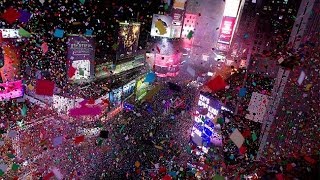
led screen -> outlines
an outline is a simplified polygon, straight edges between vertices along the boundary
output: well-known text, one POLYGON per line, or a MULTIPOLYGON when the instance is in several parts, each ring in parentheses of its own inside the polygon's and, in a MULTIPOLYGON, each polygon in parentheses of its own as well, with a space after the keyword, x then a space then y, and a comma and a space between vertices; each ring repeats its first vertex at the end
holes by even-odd
POLYGON ((22 82, 21 80, 17 81, 3 83, 0 83, 0 101, 5 100, 11 100, 9 99, 15 98, 22 97, 24 92, 22 82))
POLYGON ((153 17, 151 31, 151 36, 165 37, 169 38, 171 35, 172 17, 163 15, 154 14, 153 17))

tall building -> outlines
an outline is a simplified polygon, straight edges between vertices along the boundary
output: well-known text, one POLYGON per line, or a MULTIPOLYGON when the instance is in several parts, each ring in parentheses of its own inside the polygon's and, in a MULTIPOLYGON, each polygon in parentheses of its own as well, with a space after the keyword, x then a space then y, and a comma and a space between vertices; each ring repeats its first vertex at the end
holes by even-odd
POLYGON ((301 38, 306 34, 309 35, 319 31, 320 25, 320 21, 319 10, 320 12, 319 5, 320 0, 302 0, 301 5, 298 12, 295 24, 292 29, 290 37, 289 42, 292 43, 293 47, 297 49, 302 40, 306 40, 301 38))
MULTIPOLYGON (((264 152, 268 152, 270 148, 278 152, 274 152, 273 157, 279 155, 289 155, 285 152, 288 148, 288 152, 294 150, 295 146, 289 147, 284 147, 288 140, 294 144, 303 141, 305 137, 311 136, 307 131, 303 135, 294 132, 298 129, 302 131, 300 127, 291 128, 290 124, 294 126, 301 123, 301 119, 307 120, 310 125, 317 113, 312 114, 309 109, 314 109, 314 104, 311 97, 318 91, 319 86, 307 84, 316 84, 312 80, 307 78, 309 82, 305 81, 303 85, 297 84, 297 78, 305 79, 304 74, 308 77, 316 77, 315 72, 317 62, 316 58, 311 58, 318 46, 318 41, 315 41, 319 33, 319 0, 304 0, 300 1, 286 0, 262 0, 258 1, 247 1, 244 6, 243 11, 235 37, 231 47, 231 53, 240 60, 240 66, 244 60, 250 74, 259 74, 272 80, 273 90, 269 93, 270 97, 262 123, 259 152, 258 151, 257 160, 264 156, 264 152), (293 44, 295 48, 303 46, 314 47, 309 49, 311 52, 301 52, 306 60, 301 64, 306 64, 302 67, 296 67, 292 70, 279 66, 280 62, 276 55, 282 55, 283 59, 290 58, 291 55, 286 55, 288 52, 288 44, 293 44), (306 87, 314 87, 308 95, 306 92, 306 87), (298 104, 294 105, 292 99, 298 99, 298 104), (309 98, 307 103, 299 100, 309 98), (300 92, 299 97, 293 98, 296 94, 300 92), (286 142, 282 141, 283 137, 287 137, 286 142), (288 97, 288 92, 291 92, 292 96, 288 97), (286 93, 286 98, 281 95, 286 93), (286 114, 288 111, 293 113, 286 114), (295 129, 293 134, 292 129, 295 129)), ((309 145, 313 143, 309 143, 299 148, 305 153, 313 153, 314 149, 309 145)))
POLYGON ((272 50, 282 47, 287 44, 289 39, 290 33, 295 21, 296 17, 301 1, 301 0, 269 0, 265 1, 262 1, 259 8, 259 15, 257 32, 255 41, 256 45, 253 48, 254 52, 260 53, 264 51, 272 50))
POLYGON ((246 0, 243 7, 242 14, 238 24, 233 42, 231 47, 230 52, 240 67, 247 67, 252 54, 257 54, 261 53, 265 54, 269 51, 272 51, 278 48, 282 47, 288 43, 290 35, 291 30, 294 26, 296 15, 298 11, 300 6, 301 0, 294 1, 290 0, 258 0, 256 1, 246 0))
POLYGON ((319 42, 317 39, 320 32, 319 23, 320 12, 319 0, 311 1, 302 0, 298 14, 291 33, 289 43, 295 50, 297 59, 301 65, 293 68, 291 70, 280 68, 275 84, 271 104, 269 104, 268 112, 264 120, 262 131, 261 141, 257 159, 265 156, 264 152, 268 149, 273 152, 275 147, 281 147, 277 150, 276 155, 271 155, 268 159, 274 159, 280 156, 287 156, 293 152, 298 152, 299 156, 310 155, 314 155, 317 150, 314 146, 312 140, 316 131, 312 128, 314 124, 317 124, 317 120, 319 115, 319 111, 316 107, 317 92, 319 92, 319 85, 316 83, 319 78, 319 74, 317 69, 319 69, 319 42), (291 142, 293 146, 287 146, 287 142, 291 142), (304 142, 302 145, 296 146, 300 142, 304 142), (286 142, 281 140, 285 136, 286 142), (284 97, 282 92, 286 92, 284 97))

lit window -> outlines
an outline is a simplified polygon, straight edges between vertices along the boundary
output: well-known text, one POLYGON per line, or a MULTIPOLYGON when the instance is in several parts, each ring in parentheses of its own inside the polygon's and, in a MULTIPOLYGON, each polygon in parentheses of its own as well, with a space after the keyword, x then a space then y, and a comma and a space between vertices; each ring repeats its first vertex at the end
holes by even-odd
POLYGON ((280 17, 279 15, 279 19, 282 19, 283 18, 282 14, 280 17))
POLYGON ((292 13, 292 9, 288 9, 288 13, 292 13))
POLYGON ((283 4, 287 4, 288 2, 288 0, 284 0, 283 3, 283 4))
POLYGON ((267 10, 267 6, 264 6, 263 10, 267 10))

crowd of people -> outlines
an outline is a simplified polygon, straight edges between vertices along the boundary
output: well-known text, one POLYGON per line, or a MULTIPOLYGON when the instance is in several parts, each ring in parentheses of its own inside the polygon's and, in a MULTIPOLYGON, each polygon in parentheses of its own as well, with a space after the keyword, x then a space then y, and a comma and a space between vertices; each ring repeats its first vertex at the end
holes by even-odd
MULTIPOLYGON (((225 90, 214 93, 226 107, 231 109, 235 115, 227 114, 220 114, 224 147, 211 147, 208 153, 204 153, 190 139, 191 130, 193 123, 195 103, 200 87, 186 85, 194 78, 182 71, 179 76, 169 80, 180 86, 181 90, 170 89, 165 80, 160 82, 162 88, 156 95, 142 103, 130 102, 134 109, 125 109, 118 115, 103 122, 97 117, 82 117, 74 118, 58 116, 52 109, 43 108, 28 101, 13 100, 0 102, 0 148, 1 152, 0 175, 6 178, 15 178, 23 176, 31 176, 46 179, 62 175, 67 179, 77 178, 84 179, 100 178, 105 179, 193 179, 197 177, 205 179, 222 176, 235 177, 256 173, 262 177, 271 172, 270 178, 282 175, 302 178, 315 171, 319 163, 320 149, 317 139, 320 129, 318 120, 320 115, 318 106, 319 92, 319 34, 311 34, 296 50, 289 46, 278 51, 253 55, 249 70, 238 69, 233 71, 233 75, 225 79, 227 86, 225 90), (276 61, 281 57, 285 57, 285 63, 272 63, 274 65, 291 71, 264 149, 260 162, 254 161, 259 145, 261 123, 251 121, 245 118, 252 93, 256 92, 270 96, 275 81, 263 69, 271 68, 258 62, 261 58, 276 61), (245 139, 243 147, 239 148, 231 141, 229 136, 237 128, 245 139), (176 99, 183 100, 184 106, 175 108, 174 103, 176 99), (302 71, 306 74, 301 83, 297 83, 302 71), (244 95, 240 95, 241 88, 246 88, 244 95), (11 170, 5 171, 8 165, 12 166, 11 170), (84 136, 83 128, 88 130, 84 136)), ((0 1, 0 14, 6 13, 11 7, 17 12, 30 15, 27 21, 0 19, 1 28, 22 28, 31 33, 30 37, 16 41, 15 45, 21 49, 21 61, 23 78, 26 86, 30 84, 34 85, 38 69, 42 71, 42 78, 54 81, 57 87, 62 89, 61 93, 70 94, 78 90, 67 83, 66 58, 67 34, 85 34, 88 28, 92 30, 97 39, 96 59, 105 59, 116 50, 112 47, 117 41, 116 29, 118 22, 129 19, 133 21, 139 20, 142 24, 140 41, 147 41, 152 17, 148 15, 163 9, 164 2, 146 1, 145 3, 131 2, 124 6, 112 2, 104 8, 98 0, 55 2, 57 1, 0 1), (64 30, 64 36, 60 38, 54 37, 54 31, 58 28, 64 30), (47 42, 49 50, 45 54, 40 46, 47 42)), ((98 96, 102 92, 97 92, 94 96, 98 96)), ((91 86, 98 86, 93 82, 91 86)))

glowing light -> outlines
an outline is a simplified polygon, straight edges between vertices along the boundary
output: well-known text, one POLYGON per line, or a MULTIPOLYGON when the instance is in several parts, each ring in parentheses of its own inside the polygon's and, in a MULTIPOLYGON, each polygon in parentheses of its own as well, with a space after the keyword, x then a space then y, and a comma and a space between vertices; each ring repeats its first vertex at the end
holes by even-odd
POLYGON ((167 38, 163 38, 162 41, 163 43, 167 43, 168 42, 167 38))
POLYGON ((225 7, 224 11, 223 16, 236 17, 237 17, 239 7, 240 3, 240 0, 226 0, 225 7))

